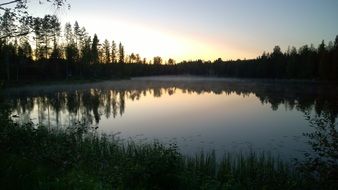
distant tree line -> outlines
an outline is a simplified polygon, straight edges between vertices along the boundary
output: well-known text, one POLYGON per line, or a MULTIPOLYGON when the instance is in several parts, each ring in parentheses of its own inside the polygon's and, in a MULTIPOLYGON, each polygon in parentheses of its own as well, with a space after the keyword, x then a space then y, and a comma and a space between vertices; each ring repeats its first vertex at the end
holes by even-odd
MULTIPOLYGON (((126 56, 123 44, 112 41, 104 40, 102 44, 95 33, 92 39, 86 31, 85 27, 81 27, 76 21, 73 26, 67 22, 62 32, 61 24, 55 15, 47 15, 42 18, 34 18, 32 23, 33 32, 27 35, 22 35, 10 36, 13 32, 11 28, 16 21, 10 13, 6 11, 0 21, 1 30, 0 31, 2 38, 0 38, 0 68, 1 80, 11 81, 49 79, 86 78, 109 78, 113 77, 117 78, 126 77, 134 75, 147 75, 160 74, 166 70, 161 71, 160 65, 164 62, 161 57, 157 56, 150 60, 143 58, 137 53, 132 53, 126 56), (152 69, 151 66, 144 66, 151 64, 157 65, 158 69, 152 69), (127 62, 129 66, 124 66, 127 62)), ((169 59, 166 63, 170 65, 176 64, 173 59, 169 59)))
POLYGON ((256 59, 247 60, 223 61, 219 59, 213 62, 205 62, 201 60, 195 61, 184 61, 177 67, 185 73, 200 75, 213 75, 227 77, 263 78, 282 79, 308 79, 331 80, 338 80, 338 36, 336 36, 334 43, 330 42, 326 45, 324 41, 316 48, 312 45, 311 46, 305 45, 299 48, 298 50, 294 47, 288 48, 286 52, 282 52, 280 46, 275 46, 272 53, 264 53, 256 59))
POLYGON ((305 45, 297 50, 295 47, 289 48, 286 52, 282 52, 279 46, 275 46, 272 53, 265 53, 256 59, 246 60, 225 61, 218 59, 212 62, 200 60, 194 61, 184 61, 178 64, 172 59, 164 60, 159 56, 155 56, 152 60, 148 60, 135 53, 126 56, 123 44, 119 42, 105 40, 101 44, 97 35, 89 36, 85 28, 80 26, 77 21, 73 25, 67 22, 63 30, 60 22, 55 15, 47 15, 42 18, 32 18, 30 24, 33 32, 26 35, 10 35, 16 22, 15 16, 9 11, 5 11, 0 20, 0 73, 0 80, 7 81, 56 80, 74 78, 119 78, 137 76, 162 75, 187 74, 209 76, 232 77, 261 78, 304 79, 338 80, 338 35, 334 41, 327 44, 323 41, 318 47, 305 45))

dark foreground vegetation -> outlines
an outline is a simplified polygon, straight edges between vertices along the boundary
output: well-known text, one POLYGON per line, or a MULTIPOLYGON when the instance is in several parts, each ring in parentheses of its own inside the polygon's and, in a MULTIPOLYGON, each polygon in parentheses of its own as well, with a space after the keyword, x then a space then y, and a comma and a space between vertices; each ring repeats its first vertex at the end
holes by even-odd
POLYGON ((257 154, 253 152, 246 154, 226 154, 221 161, 216 161, 215 153, 205 154, 201 153, 192 158, 185 157, 179 153, 175 145, 165 146, 157 142, 150 144, 136 144, 132 142, 122 143, 113 136, 96 134, 95 131, 83 124, 78 124, 66 129, 48 128, 31 124, 18 125, 8 118, 9 114, 3 106, 1 112, 0 131, 1 135, 0 144, 0 189, 7 189, 334 189, 338 186, 337 173, 337 137, 333 134, 336 129, 334 124, 327 125, 328 120, 321 119, 311 121, 317 131, 316 133, 308 134, 311 138, 314 147, 319 149, 318 156, 310 156, 303 162, 299 162, 294 166, 285 163, 265 153, 257 154), (324 144, 317 144, 324 140, 324 144))

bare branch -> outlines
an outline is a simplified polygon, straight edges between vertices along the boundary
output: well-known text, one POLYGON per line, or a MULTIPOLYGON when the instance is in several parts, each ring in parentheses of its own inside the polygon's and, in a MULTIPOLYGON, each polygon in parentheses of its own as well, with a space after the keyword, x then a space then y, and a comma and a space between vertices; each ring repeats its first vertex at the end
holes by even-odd
POLYGON ((3 6, 15 3, 21 1, 19 0, 14 0, 12 1, 0 4, 0 7, 3 6))
POLYGON ((25 36, 32 32, 33 31, 26 31, 26 32, 14 34, 2 36, 0 36, 0 40, 7 38, 17 37, 24 36, 25 36))

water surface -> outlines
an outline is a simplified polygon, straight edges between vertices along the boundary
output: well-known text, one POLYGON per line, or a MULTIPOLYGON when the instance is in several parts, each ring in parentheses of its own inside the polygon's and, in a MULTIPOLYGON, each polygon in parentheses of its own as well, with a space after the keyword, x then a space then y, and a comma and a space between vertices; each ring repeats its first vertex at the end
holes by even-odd
POLYGON ((133 140, 141 143, 150 142, 156 139, 165 144, 176 143, 183 154, 192 155, 200 151, 208 151, 215 150, 218 156, 226 152, 267 151, 286 159, 299 157, 310 148, 306 143, 308 139, 302 134, 313 131, 309 126, 309 121, 305 119, 306 114, 315 115, 328 112, 334 120, 337 116, 338 110, 337 89, 336 85, 307 82, 297 82, 223 79, 188 77, 148 77, 122 81, 110 81, 90 84, 72 85, 58 85, 26 87, 6 90, 5 96, 11 107, 12 114, 18 122, 29 122, 50 127, 68 127, 78 123, 85 123, 95 128, 99 132, 114 134, 122 140, 133 140))

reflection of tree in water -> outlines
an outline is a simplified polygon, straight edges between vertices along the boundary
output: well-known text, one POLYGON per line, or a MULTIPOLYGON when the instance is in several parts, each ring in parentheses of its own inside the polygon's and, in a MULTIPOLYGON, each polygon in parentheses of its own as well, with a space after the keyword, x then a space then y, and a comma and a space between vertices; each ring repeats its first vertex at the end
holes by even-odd
POLYGON ((111 112, 112 102, 111 104, 112 100, 111 101, 112 97, 112 94, 110 90, 109 92, 104 95, 104 108, 105 106, 104 110, 105 116, 107 119, 110 118, 111 113, 112 111, 111 112))
POLYGON ((160 88, 155 88, 154 87, 153 92, 154 97, 161 97, 162 95, 162 89, 160 88))
MULTIPOLYGON (((56 122, 56 126, 59 126, 60 116, 61 109, 62 110, 66 108, 65 102, 66 104, 67 100, 66 102, 65 97, 67 93, 63 92, 58 92, 54 94, 53 94, 50 96, 46 95, 48 96, 46 97, 49 101, 52 109, 56 115, 55 118, 56 122)), ((36 98, 39 99, 39 98, 40 97, 36 98)), ((40 112, 40 110, 37 111, 40 112)))
MULTIPOLYGON (((60 126, 60 122, 64 124, 68 124, 70 125, 79 122, 83 123, 98 124, 103 114, 108 118, 112 112, 114 118, 118 113, 118 110, 121 115, 124 113, 125 99, 125 92, 121 92, 110 90, 103 91, 95 89, 92 89, 88 91, 60 92, 45 94, 35 97, 28 97, 22 96, 9 99, 12 108, 12 112, 18 115, 26 115, 26 118, 34 118, 33 115, 34 107, 37 114, 37 123, 42 124, 49 125, 52 119, 55 126, 60 126)), ((28 122, 27 120, 22 122, 28 122)))
POLYGON ((118 92, 114 91, 112 91, 111 94, 112 95, 111 98, 111 105, 113 109, 113 115, 114 119, 116 117, 118 113, 117 112, 117 106, 118 106, 117 102, 117 98, 118 92))
POLYGON ((120 112, 119 112, 121 116, 123 115, 125 106, 125 91, 121 91, 119 94, 119 104, 120 112))
POLYGON ((167 94, 170 96, 175 94, 176 90, 176 88, 172 87, 174 88, 169 88, 165 89, 167 94))
POLYGON ((107 118, 121 116, 124 114, 126 103, 125 98, 136 102, 143 97, 151 94, 155 97, 160 97, 164 94, 170 95, 174 95, 177 89, 181 89, 183 93, 193 93, 200 94, 204 93, 225 94, 229 95, 233 93, 244 97, 253 94, 257 96, 262 104, 270 104, 273 110, 277 110, 280 105, 284 105, 286 109, 291 110, 296 109, 303 112, 314 110, 318 113, 325 111, 336 117, 338 112, 338 101, 336 97, 337 92, 335 88, 306 85, 293 85, 244 83, 237 84, 233 83, 214 83, 173 83, 147 84, 147 86, 136 86, 125 88, 100 89, 94 88, 87 90, 72 90, 50 93, 36 92, 32 94, 27 93, 15 94, 10 95, 8 98, 12 105, 13 112, 19 115, 25 114, 30 115, 36 106, 37 107, 39 119, 39 124, 47 119, 49 124, 51 120, 55 121, 55 125, 59 126, 59 122, 67 122, 71 124, 75 122, 84 122, 92 124, 98 124, 103 114, 107 118))

